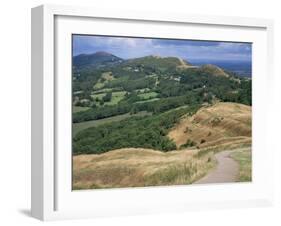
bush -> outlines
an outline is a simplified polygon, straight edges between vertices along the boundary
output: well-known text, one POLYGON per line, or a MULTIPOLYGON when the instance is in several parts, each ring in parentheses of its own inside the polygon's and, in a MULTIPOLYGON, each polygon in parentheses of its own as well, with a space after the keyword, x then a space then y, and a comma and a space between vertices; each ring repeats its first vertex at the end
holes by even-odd
POLYGON ((206 142, 206 140, 205 139, 201 139, 200 144, 202 144, 206 142))
POLYGON ((196 142, 192 141, 193 140, 188 139, 185 144, 181 145, 180 148, 184 148, 196 146, 196 142))
POLYGON ((110 102, 112 98, 112 92, 108 92, 108 94, 107 92, 105 96, 103 96, 102 100, 105 102, 110 102))

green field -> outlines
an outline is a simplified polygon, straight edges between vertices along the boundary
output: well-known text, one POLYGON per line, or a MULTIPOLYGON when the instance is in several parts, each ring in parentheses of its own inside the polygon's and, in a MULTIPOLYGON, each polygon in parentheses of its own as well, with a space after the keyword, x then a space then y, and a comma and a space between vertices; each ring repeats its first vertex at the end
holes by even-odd
MULTIPOLYGON (((107 102, 104 103, 105 106, 109 106, 118 104, 124 97, 126 93, 126 91, 119 91, 115 92, 112 92, 112 96, 111 101, 107 102)), ((106 94, 106 92, 104 93, 98 93, 91 95, 92 98, 101 100, 106 94)))
POLYGON ((94 94, 90 96, 95 99, 98 98, 100 100, 107 94, 105 93, 97 93, 99 94, 94 94))
POLYGON ((103 88, 105 89, 96 90, 91 93, 94 94, 99 94, 103 93, 112 92, 112 89, 110 88, 103 88))
POLYGON ((100 81, 100 80, 94 85, 93 89, 96 90, 98 90, 102 88, 103 88, 105 83, 100 81))
POLYGON ((150 88, 143 88, 141 89, 137 89, 134 91, 138 92, 143 93, 151 91, 150 90, 150 88))
POLYGON ((73 106, 73 113, 75 113, 88 110, 89 109, 91 108, 87 107, 83 107, 77 106, 73 106))
POLYGON ((99 79, 97 83, 94 85, 93 89, 96 90, 103 88, 105 84, 109 81, 114 80, 114 78, 111 72, 104 72, 101 77, 101 79, 99 79))
POLYGON ((87 121, 79 123, 73 123, 73 128, 72 135, 75 136, 78 132, 91 127, 95 127, 106 123, 109 123, 123 120, 124 119, 134 116, 143 116, 150 115, 152 114, 145 111, 141 111, 143 112, 139 112, 136 114, 132 114, 128 113, 102 119, 96 120, 87 121))
POLYGON ((161 98, 151 98, 153 99, 149 99, 141 101, 137 101, 136 103, 138 103, 141 104, 139 103, 151 102, 159 100, 161 98))
POLYGON ((112 98, 110 102, 105 102, 104 105, 115 105, 123 99, 126 93, 126 91, 119 91, 117 92, 113 92, 112 94, 112 98))
POLYGON ((146 92, 148 93, 144 93, 138 94, 139 97, 145 99, 145 100, 150 99, 157 97, 158 93, 154 92, 146 92))

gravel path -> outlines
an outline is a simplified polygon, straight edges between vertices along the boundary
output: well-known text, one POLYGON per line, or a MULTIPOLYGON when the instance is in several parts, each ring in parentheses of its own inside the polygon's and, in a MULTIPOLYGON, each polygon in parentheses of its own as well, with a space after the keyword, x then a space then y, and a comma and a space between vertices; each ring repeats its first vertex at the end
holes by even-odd
POLYGON ((232 151, 224 151, 216 154, 215 157, 217 161, 217 166, 214 170, 210 171, 207 175, 195 182, 194 184, 217 183, 235 182, 237 178, 237 176, 239 172, 239 166, 237 162, 230 157, 230 155, 232 151))

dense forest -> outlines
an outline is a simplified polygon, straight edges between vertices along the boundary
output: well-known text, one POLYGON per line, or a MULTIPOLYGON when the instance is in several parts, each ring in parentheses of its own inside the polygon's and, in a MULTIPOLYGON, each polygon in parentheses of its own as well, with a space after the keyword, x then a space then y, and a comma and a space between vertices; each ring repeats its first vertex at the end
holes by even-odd
POLYGON ((181 116, 187 113, 192 114, 199 108, 196 104, 191 107, 177 110, 171 112, 167 112, 144 117, 133 117, 117 122, 110 123, 97 127, 87 129, 79 133, 74 139, 74 147, 73 145, 74 154, 87 154, 92 153, 99 154, 111 150, 128 147, 137 147, 148 148, 165 151, 175 150, 176 148, 175 143, 166 137, 168 130, 176 123, 177 123, 181 116))

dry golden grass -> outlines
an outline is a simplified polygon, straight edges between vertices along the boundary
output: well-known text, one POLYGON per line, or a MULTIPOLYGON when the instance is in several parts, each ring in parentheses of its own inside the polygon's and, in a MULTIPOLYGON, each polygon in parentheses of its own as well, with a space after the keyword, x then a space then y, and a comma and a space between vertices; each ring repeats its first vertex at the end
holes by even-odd
POLYGON ((178 70, 179 69, 194 68, 195 66, 187 64, 182 58, 178 58, 180 65, 177 66, 178 70))
POLYGON ((226 73, 220 68, 214 65, 210 64, 207 64, 200 67, 203 69, 205 70, 203 71, 206 71, 216 76, 227 77, 228 77, 230 76, 226 73))
POLYGON ((209 154, 200 159, 196 157, 197 150, 184 150, 165 153, 158 151, 146 149, 127 148, 112 151, 98 155, 81 155, 73 157, 73 185, 74 189, 79 189, 123 187, 149 186, 156 185, 183 184, 189 184, 205 174, 214 164, 212 160, 212 153, 209 154))
POLYGON ((251 108, 252 107, 236 103, 217 103, 211 106, 202 107, 197 113, 192 116, 184 116, 178 124, 169 132, 168 137, 173 140, 174 140, 178 148, 189 140, 195 142, 197 146, 204 147, 216 145, 231 142, 237 142, 238 140, 245 141, 251 139, 251 108))

